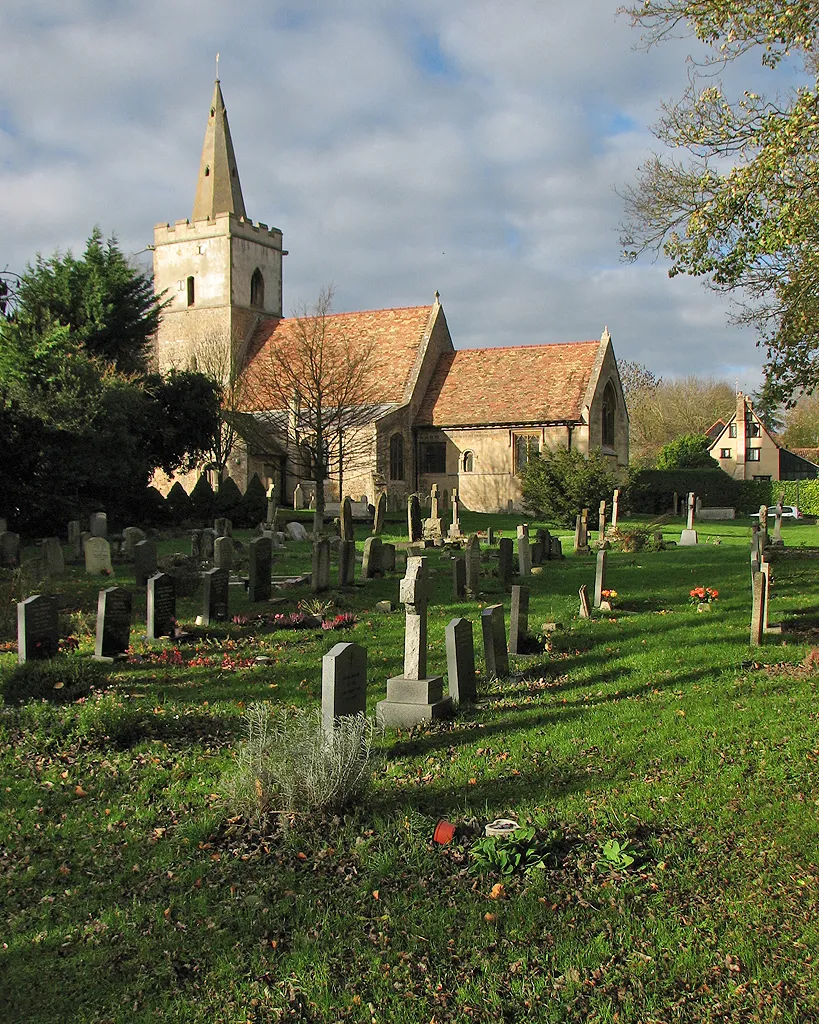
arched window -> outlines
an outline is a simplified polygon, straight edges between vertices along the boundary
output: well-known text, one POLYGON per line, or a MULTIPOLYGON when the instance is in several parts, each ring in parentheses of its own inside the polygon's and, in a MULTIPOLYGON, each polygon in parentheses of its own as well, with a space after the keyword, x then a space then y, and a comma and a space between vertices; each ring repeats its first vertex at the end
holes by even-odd
POLYGON ((474 457, 472 451, 465 451, 462 456, 462 471, 465 473, 470 473, 474 471, 474 457))
POLYGON ((399 433, 394 433, 390 439, 390 457, 389 472, 390 480, 397 481, 404 481, 404 440, 403 435, 399 433))
POLYGON ((195 303, 195 281, 193 276, 189 276, 187 279, 187 305, 192 307, 195 303))
POLYGON ((602 406, 602 445, 605 447, 614 447, 615 441, 615 429, 616 395, 611 381, 609 381, 604 390, 602 406))
POLYGON ((259 268, 256 268, 251 278, 250 289, 250 303, 252 306, 264 308, 264 278, 259 268))

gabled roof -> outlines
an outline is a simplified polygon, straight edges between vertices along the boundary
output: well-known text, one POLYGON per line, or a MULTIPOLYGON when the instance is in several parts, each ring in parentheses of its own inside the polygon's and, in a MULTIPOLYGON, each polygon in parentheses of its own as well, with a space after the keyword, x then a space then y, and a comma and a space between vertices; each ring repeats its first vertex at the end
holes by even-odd
MULTIPOLYGON (((368 397, 371 403, 381 405, 401 404, 409 399, 407 392, 416 358, 429 329, 434 305, 332 314, 324 317, 322 328, 326 345, 344 345, 347 340, 361 346, 374 344, 374 390, 368 397)), ((268 319, 259 324, 252 339, 246 373, 253 377, 254 367, 261 368, 275 347, 293 345, 311 329, 317 318, 303 317, 288 319, 268 319)))
POLYGON ((463 349, 443 354, 440 358, 418 414, 418 424, 438 426, 476 426, 484 424, 521 423, 581 422, 584 400, 601 344, 598 340, 568 343, 501 347, 485 349, 463 349))
POLYGON ((714 441, 721 436, 727 424, 724 420, 720 418, 705 432, 707 437, 712 441, 714 441))

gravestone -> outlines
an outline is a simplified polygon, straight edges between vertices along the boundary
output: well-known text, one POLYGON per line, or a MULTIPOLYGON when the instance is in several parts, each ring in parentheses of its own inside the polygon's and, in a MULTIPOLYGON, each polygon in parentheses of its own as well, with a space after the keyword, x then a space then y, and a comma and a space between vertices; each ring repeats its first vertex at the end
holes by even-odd
POLYGON ((96 537, 107 538, 107 516, 105 512, 95 512, 90 515, 89 522, 89 531, 92 537, 96 537))
POLYGON ((90 536, 85 544, 85 570, 87 574, 98 574, 103 573, 110 574, 112 570, 110 545, 104 537, 98 536, 90 536))
POLYGON ((312 593, 321 593, 329 589, 330 583, 330 544, 328 538, 318 538, 313 542, 312 553, 312 564, 311 587, 312 593))
POLYGON ((58 611, 57 604, 53 597, 45 595, 34 595, 17 604, 17 623, 18 663, 22 664, 30 660, 40 660, 54 657, 58 653, 59 639, 58 611))
POLYGON ((379 536, 383 531, 387 497, 385 492, 381 492, 376 499, 372 533, 379 536))
POLYGON ((229 570, 233 567, 234 551, 234 543, 231 535, 219 535, 214 542, 214 553, 213 560, 214 564, 217 568, 229 570))
POLYGON ((68 522, 68 542, 71 561, 78 561, 82 556, 81 533, 81 528, 80 521, 76 520, 68 522))
POLYGON ((55 537, 50 537, 43 540, 41 544, 42 555, 45 567, 49 575, 61 575, 65 569, 65 562, 62 547, 59 538, 55 537))
POLYGON ((396 548, 394 544, 390 543, 382 543, 380 554, 380 564, 382 572, 394 572, 396 567, 396 548))
POLYGON ((612 529, 617 529, 619 518, 619 509, 620 489, 615 487, 613 494, 611 524, 612 529))
POLYGON ((564 556, 562 550, 562 543, 559 537, 552 535, 550 538, 550 552, 549 556, 550 560, 562 560, 564 556))
POLYGON ((519 575, 524 576, 530 575, 532 566, 531 549, 529 540, 528 525, 524 524, 518 526, 517 531, 517 543, 519 575))
POLYGON ((480 589, 481 563, 481 556, 480 543, 477 535, 472 535, 469 540, 466 546, 466 590, 468 595, 473 598, 478 596, 480 589))
POLYGON ((771 593, 772 580, 770 563, 763 559, 758 570, 765 576, 765 599, 763 609, 763 634, 782 634, 782 624, 774 624, 769 621, 769 613, 771 593))
POLYGON ((680 498, 679 493, 675 491, 673 494, 672 505, 672 512, 674 516, 680 515, 680 498))
POLYGON ((285 531, 288 537, 294 541, 301 542, 309 540, 309 534, 303 524, 292 520, 285 525, 285 531))
POLYGON ((271 531, 275 530, 276 519, 277 515, 277 503, 275 499, 275 486, 271 479, 266 492, 266 513, 265 524, 271 531))
POLYGON ((580 602, 579 613, 579 617, 587 619, 591 617, 591 609, 586 585, 584 583, 579 589, 579 598, 580 602))
POLYGON ((602 591, 607 589, 606 582, 606 573, 608 552, 605 550, 600 550, 597 555, 594 597, 594 607, 599 609, 603 599, 602 595, 602 591))
POLYGON ((514 549, 512 540, 509 538, 503 538, 499 541, 498 566, 498 571, 499 579, 504 590, 510 587, 514 574, 514 549))
POLYGON ((458 600, 465 598, 466 588, 466 561, 464 557, 460 556, 452 558, 453 582, 453 599, 458 600))
POLYGON ((367 667, 367 651, 355 643, 344 642, 335 644, 322 658, 322 725, 326 736, 331 737, 337 720, 345 716, 362 715, 366 713, 367 667))
POLYGON ((129 648, 132 610, 132 595, 128 590, 117 586, 100 590, 98 597, 95 646, 94 658, 98 660, 112 660, 123 656, 129 648))
POLYGON ((126 527, 123 531, 123 545, 122 547, 123 555, 131 561, 134 557, 134 551, 136 544, 146 539, 146 534, 140 528, 134 527, 126 527))
POLYGON ((201 625, 208 626, 213 621, 226 621, 228 617, 229 583, 229 571, 221 566, 203 572, 203 605, 201 617, 201 625))
POLYGON ((214 548, 216 537, 216 531, 212 529, 203 529, 201 532, 201 557, 203 561, 212 561, 214 554, 214 548))
POLYGON ((759 528, 758 542, 760 549, 760 555, 769 545, 769 537, 767 528, 768 512, 769 510, 767 505, 761 505, 759 511, 759 519, 758 530, 759 528))
POLYGON ((345 496, 342 501, 340 512, 341 539, 344 541, 354 541, 354 530, 352 512, 352 504, 349 496, 345 496))
POLYGON ((147 539, 137 543, 134 548, 135 578, 137 586, 145 586, 149 578, 157 572, 157 549, 154 540, 147 539))
POLYGON ((381 551, 382 543, 380 537, 371 536, 365 540, 363 553, 361 579, 368 579, 373 578, 381 572, 381 551))
POLYGON ((602 544, 605 539, 607 506, 606 500, 601 500, 599 507, 598 541, 602 544))
POLYGON ((355 577, 355 543, 351 540, 342 539, 339 543, 338 554, 338 586, 342 587, 353 586, 355 577))
POLYGON ((224 517, 219 517, 214 520, 214 527, 217 537, 232 537, 233 531, 232 521, 228 518, 224 517))
POLYGON ((495 540, 495 533, 494 528, 490 526, 487 529, 487 543, 489 547, 494 546, 495 540))
POLYGON ((20 539, 18 534, 10 531, 6 531, 0 534, 0 566, 6 568, 14 568, 20 566, 20 539))
POLYGON ((528 630, 529 592, 528 587, 513 586, 512 591, 510 620, 509 653, 514 654, 521 654, 525 645, 528 630))
POLYGON ((453 710, 451 698, 443 696, 443 678, 439 676, 427 677, 427 615, 430 587, 425 557, 408 558, 407 572, 400 585, 399 599, 405 606, 406 620, 403 676, 387 679, 387 697, 377 705, 377 719, 385 726, 410 727, 425 720, 449 716, 453 710))
POLYGON ((248 600, 253 603, 269 600, 271 595, 272 545, 270 537, 263 536, 252 539, 248 545, 248 569, 249 575, 248 600))
POLYGON ((200 529, 191 530, 190 538, 191 542, 191 557, 194 561, 199 562, 203 561, 202 530, 200 529))
POLYGON ((698 537, 697 532, 694 527, 694 522, 696 503, 696 496, 694 492, 689 492, 687 502, 687 520, 686 527, 681 533, 679 544, 682 546, 692 546, 698 544, 698 537))
POLYGON ((152 640, 167 636, 173 636, 176 626, 176 614, 175 581, 170 575, 160 572, 150 578, 147 584, 147 639, 152 640))
POLYGON ((423 530, 420 505, 417 493, 409 496, 407 505, 408 523, 408 539, 410 543, 415 543, 423 540, 423 530))
POLYGON ((448 685, 449 696, 453 701, 461 703, 473 702, 477 696, 473 629, 471 621, 464 618, 453 618, 447 625, 445 633, 446 641, 448 685))
POLYGON ((294 511, 302 510, 304 507, 304 491, 300 482, 294 489, 293 502, 293 507, 294 511))
POLYGON ((764 573, 760 571, 753 574, 752 589, 752 608, 750 634, 750 646, 757 646, 761 644, 765 611, 765 605, 767 597, 766 588, 767 579, 764 573))
POLYGON ((463 539, 463 535, 461 531, 459 518, 460 510, 460 497, 459 499, 457 488, 453 488, 451 501, 452 503, 452 519, 447 538, 451 541, 459 541, 463 539))
POLYGON ((439 492, 437 484, 433 484, 431 489, 430 502, 430 517, 423 521, 423 528, 422 537, 426 540, 436 542, 441 542, 443 535, 443 531, 442 520, 439 513, 439 492))
POLYGON ((771 542, 772 546, 780 547, 784 547, 784 541, 781 535, 782 519, 782 503, 781 500, 777 502, 776 508, 775 523, 773 537, 771 542))
POLYGON ((500 679, 509 676, 509 667, 503 606, 498 603, 482 609, 481 620, 485 662, 488 677, 500 679))
POLYGON ((589 552, 588 529, 588 509, 584 508, 576 519, 575 542, 575 552, 584 554, 589 552))

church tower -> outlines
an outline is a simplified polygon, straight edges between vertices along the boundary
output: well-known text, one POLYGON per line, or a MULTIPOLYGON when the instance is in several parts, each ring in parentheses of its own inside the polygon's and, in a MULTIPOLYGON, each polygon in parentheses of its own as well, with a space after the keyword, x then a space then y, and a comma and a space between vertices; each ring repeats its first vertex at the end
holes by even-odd
POLYGON ((154 232, 154 287, 169 302, 157 333, 156 352, 158 369, 198 369, 226 379, 234 363, 242 360, 251 336, 261 319, 282 316, 282 231, 247 219, 223 95, 217 77, 209 111, 199 171, 192 219, 156 225, 154 232))

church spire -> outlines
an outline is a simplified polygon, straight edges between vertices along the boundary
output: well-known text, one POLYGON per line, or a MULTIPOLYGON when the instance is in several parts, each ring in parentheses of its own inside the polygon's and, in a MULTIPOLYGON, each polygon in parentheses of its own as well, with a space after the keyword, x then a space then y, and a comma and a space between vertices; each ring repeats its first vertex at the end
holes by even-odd
POLYGON ((227 115, 218 77, 216 81, 205 134, 193 213, 193 220, 214 219, 218 214, 233 213, 240 217, 246 217, 245 209, 228 122, 227 115))

